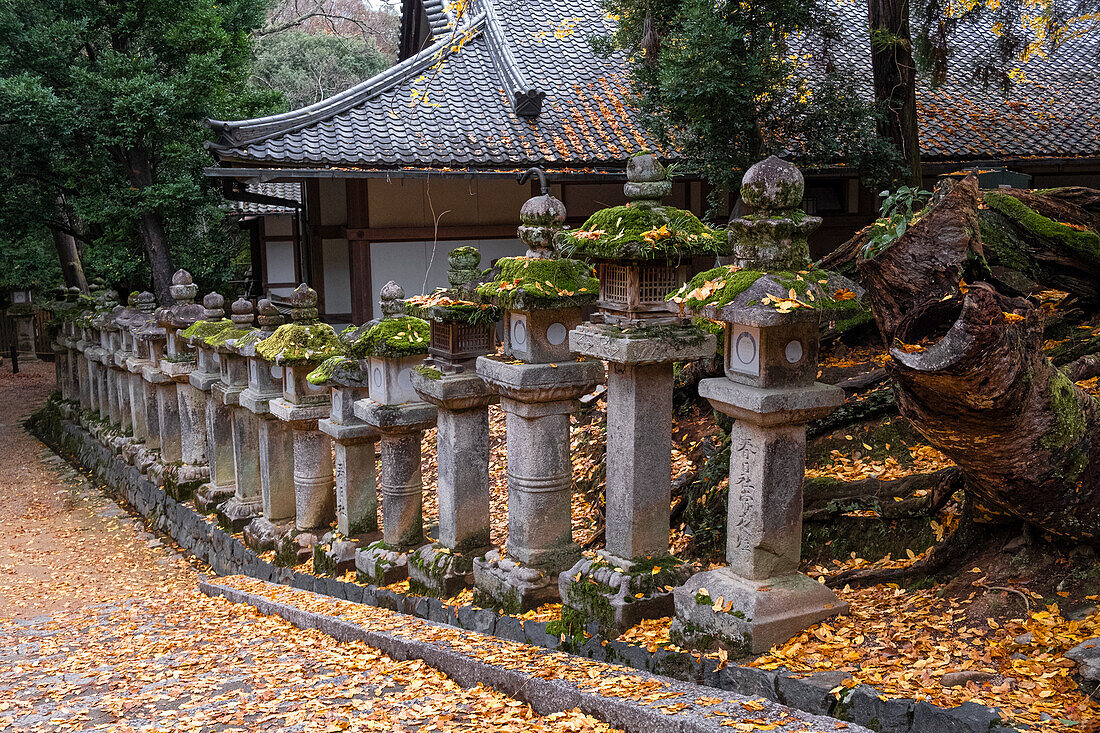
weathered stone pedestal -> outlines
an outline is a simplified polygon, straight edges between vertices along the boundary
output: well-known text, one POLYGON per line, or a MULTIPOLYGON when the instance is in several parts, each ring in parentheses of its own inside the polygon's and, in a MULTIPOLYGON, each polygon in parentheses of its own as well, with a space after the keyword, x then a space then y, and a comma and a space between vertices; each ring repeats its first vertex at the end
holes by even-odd
POLYGON ((332 389, 329 416, 318 421, 318 430, 332 438, 334 450, 334 470, 336 517, 336 532, 328 537, 327 543, 314 547, 314 567, 316 571, 332 575, 354 569, 356 549, 382 538, 378 531, 376 470, 378 430, 355 416, 354 402, 368 397, 367 375, 362 372, 358 362, 342 356, 329 359, 308 376, 311 383, 322 384, 332 389))
MULTIPOLYGON (((239 395, 239 405, 253 414, 256 419, 256 452, 260 481, 262 515, 252 519, 243 530, 246 544, 258 553, 276 548, 276 542, 293 529, 295 512, 293 445, 290 427, 270 413, 270 402, 282 396, 282 367, 270 363, 256 352, 256 344, 273 333, 283 319, 270 301, 260 300, 258 306, 260 330, 237 341, 238 353, 248 361, 248 385, 239 395)), ((250 437, 245 430, 234 429, 235 462, 240 455, 244 461, 251 448, 250 437)))
POLYGON ((422 544, 424 539, 422 514, 423 494, 421 463, 423 431, 436 424, 436 407, 427 403, 416 401, 400 404, 389 404, 369 399, 355 402, 354 415, 378 431, 380 437, 383 540, 356 552, 355 565, 360 574, 370 582, 381 585, 387 585, 408 578, 408 553, 422 544))
POLYGON ((195 352, 195 366, 188 376, 193 401, 204 403, 205 454, 209 469, 209 481, 199 486, 194 495, 195 508, 204 513, 215 513, 219 506, 233 496, 235 488, 230 410, 214 392, 214 386, 220 383, 221 373, 219 366, 221 357, 209 343, 209 339, 230 328, 233 323, 224 317, 224 299, 219 293, 208 293, 203 300, 203 318, 181 334, 195 352))
POLYGON ((476 588, 504 610, 525 611, 559 599, 558 575, 575 563, 581 554, 571 535, 571 493, 572 463, 570 457, 569 420, 577 399, 603 380, 603 363, 594 360, 536 364, 515 364, 498 357, 480 357, 477 363, 478 375, 499 395, 506 417, 509 497, 508 504, 508 537, 505 554, 495 549, 472 563, 476 588))
POLYGON ((169 437, 173 439, 172 451, 175 451, 175 436, 166 432, 165 419, 172 420, 172 410, 168 403, 174 395, 177 402, 175 414, 179 451, 178 456, 169 457, 166 447, 162 446, 162 461, 166 464, 178 461, 178 465, 165 473, 165 490, 176 500, 190 499, 195 490, 209 478, 210 472, 206 457, 205 392, 191 388, 189 377, 195 366, 195 354, 187 345, 181 331, 203 318, 204 307, 194 302, 197 289, 189 273, 181 269, 174 274, 170 290, 176 302, 174 306, 156 311, 158 322, 165 330, 167 342, 165 352, 158 364, 161 373, 171 381, 171 387, 166 383, 157 394, 162 417, 162 443, 166 443, 169 437))
POLYGON ((473 582, 473 560, 490 550, 489 497, 489 427, 487 407, 498 399, 477 374, 472 372, 426 376, 424 372, 413 373, 413 386, 424 401, 437 406, 437 476, 439 519, 438 541, 419 548, 410 560, 409 575, 423 593, 443 598, 451 598, 473 582))
POLYGON ((155 369, 153 345, 164 337, 163 330, 157 325, 152 313, 155 303, 154 295, 146 292, 139 295, 139 308, 144 314, 142 318, 135 318, 130 327, 131 335, 134 342, 134 356, 127 359, 126 366, 130 376, 131 406, 135 431, 142 431, 144 445, 134 445, 128 450, 124 448, 124 457, 143 473, 159 458, 161 445, 156 385, 145 375, 155 369))
POLYGON ((8 314, 14 322, 18 357, 21 361, 32 362, 39 361, 36 350, 35 323, 36 308, 29 302, 16 303, 8 310, 8 314))
POLYGON ((230 431, 230 452, 234 489, 234 494, 218 507, 219 522, 233 531, 240 531, 253 519, 262 514, 262 498, 258 444, 258 421, 254 412, 239 404, 240 396, 249 384, 249 361, 240 354, 237 345, 239 341, 252 334, 253 309, 250 301, 240 299, 231 305, 232 331, 220 333, 213 347, 218 360, 219 380, 213 384, 211 400, 219 402, 228 415, 230 431))
POLYGON ((593 559, 585 558, 558 577, 562 601, 585 618, 599 621, 605 635, 632 626, 642 619, 669 616, 673 610, 672 588, 685 582, 695 568, 669 555, 669 529, 671 484, 673 361, 690 361, 714 355, 715 337, 689 325, 639 326, 637 332, 617 326, 588 323, 570 332, 571 351, 609 362, 607 382, 607 463, 605 528, 606 548, 593 559))

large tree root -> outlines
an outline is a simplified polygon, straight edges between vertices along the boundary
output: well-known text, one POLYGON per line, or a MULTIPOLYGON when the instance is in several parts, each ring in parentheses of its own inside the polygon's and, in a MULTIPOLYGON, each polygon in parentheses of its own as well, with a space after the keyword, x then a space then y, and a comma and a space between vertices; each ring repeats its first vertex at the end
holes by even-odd
POLYGON ((988 540, 989 526, 976 522, 967 504, 956 529, 941 542, 931 548, 925 556, 909 565, 897 568, 858 568, 846 571, 826 579, 826 586, 840 589, 846 585, 869 585, 904 581, 917 577, 922 577, 934 574, 970 556, 974 550, 988 540))
POLYGON ((919 516, 935 516, 963 484, 961 471, 955 466, 927 474, 915 474, 894 480, 884 481, 875 477, 849 482, 841 482, 825 479, 807 479, 804 486, 804 521, 822 521, 844 514, 854 502, 865 508, 875 505, 883 519, 898 519, 919 516), (923 492, 921 496, 914 496, 918 492, 923 492))

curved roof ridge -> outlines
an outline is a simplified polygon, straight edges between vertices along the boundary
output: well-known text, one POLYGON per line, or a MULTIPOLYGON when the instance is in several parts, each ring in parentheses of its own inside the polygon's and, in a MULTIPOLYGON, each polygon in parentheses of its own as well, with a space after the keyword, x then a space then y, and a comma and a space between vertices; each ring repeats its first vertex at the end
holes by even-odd
MULTIPOLYGON (((219 140, 206 146, 212 149, 227 149, 244 145, 315 122, 331 117, 386 91, 453 53, 452 39, 449 35, 438 40, 413 56, 346 90, 305 107, 279 114, 239 121, 224 121, 208 119, 204 122, 219 134, 219 140)), ((483 30, 487 16, 482 12, 471 18, 464 28, 455 29, 455 33, 468 33, 472 36, 483 30)))
POLYGON ((526 77, 504 33, 500 19, 495 10, 493 0, 479 0, 479 4, 483 9, 486 19, 486 36, 491 58, 498 72, 508 87, 508 91, 513 95, 518 92, 528 92, 531 88, 526 77))

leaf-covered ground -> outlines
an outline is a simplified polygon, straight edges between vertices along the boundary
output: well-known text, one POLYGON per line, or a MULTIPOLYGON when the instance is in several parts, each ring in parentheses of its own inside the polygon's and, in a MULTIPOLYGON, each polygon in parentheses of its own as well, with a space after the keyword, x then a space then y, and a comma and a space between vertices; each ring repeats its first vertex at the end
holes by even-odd
POLYGON ((52 388, 53 365, 24 364, 20 376, 0 368, 0 402, 6 406, 0 427, 0 651, 0 730, 223 731, 479 731, 504 733, 526 731, 606 731, 609 727, 575 710, 539 717, 525 704, 482 686, 465 690, 439 672, 418 661, 396 661, 360 643, 340 643, 315 631, 302 631, 281 620, 196 592, 198 574, 187 562, 105 498, 77 474, 50 457, 18 424, 18 418, 40 404, 52 388))

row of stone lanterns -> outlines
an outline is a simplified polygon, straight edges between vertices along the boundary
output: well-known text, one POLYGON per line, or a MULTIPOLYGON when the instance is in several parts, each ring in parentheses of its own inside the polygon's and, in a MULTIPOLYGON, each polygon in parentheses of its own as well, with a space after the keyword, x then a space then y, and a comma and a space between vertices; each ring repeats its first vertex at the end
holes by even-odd
POLYGON ((630 204, 599 212, 577 231, 564 232, 565 208, 546 188, 522 207, 519 234, 527 255, 499 260, 490 279, 481 274, 477 250, 461 248, 450 255, 449 290, 406 300, 395 283, 382 288, 382 319, 339 335, 317 320, 316 294, 303 284, 292 296, 290 324, 270 301, 260 301, 258 329, 248 300, 234 303, 226 320, 222 298, 212 293, 198 306, 190 276, 181 271, 173 278, 174 305, 150 315, 151 295, 137 294, 121 309, 102 291, 61 330, 62 395, 101 415, 122 440, 124 454, 183 499, 194 488, 196 505, 243 534, 253 549, 278 549, 281 562, 294 563, 311 551, 319 569, 358 569, 363 578, 382 584, 408 577, 417 591, 448 598, 473 583, 484 602, 519 613, 560 597, 570 619, 616 629, 676 610, 675 635, 687 644, 710 638, 757 651, 844 607, 828 589, 797 573, 806 423, 834 408, 842 397, 836 389, 815 384, 818 310, 792 305, 790 277, 803 281, 807 296, 827 299, 829 290, 796 274, 808 265, 804 239, 816 222, 796 209, 802 194, 801 174, 774 158, 747 171, 742 197, 757 209, 753 217, 731 222, 728 241, 682 210, 661 204, 671 185, 661 164, 649 154, 631 158, 625 190, 630 204), (724 325, 725 378, 702 381, 699 394, 733 418, 727 567, 701 574, 669 553, 673 363, 713 356, 715 338, 693 325, 685 307, 724 325), (584 558, 571 535, 570 419, 578 400, 606 378, 607 387, 606 549, 584 558), (509 540, 504 548, 490 547, 488 406, 498 401, 506 416, 509 540), (726 255, 732 250, 742 268, 713 271, 745 282, 723 302, 668 296, 698 291, 685 283, 693 257, 726 255), (437 427, 439 525, 436 539, 426 539, 422 514, 421 442, 429 427, 437 427), (493 355, 493 324, 503 315, 503 348, 493 355), (381 536, 377 524, 377 489, 383 495, 381 536), (581 308, 595 304, 599 313, 584 323, 581 308))

